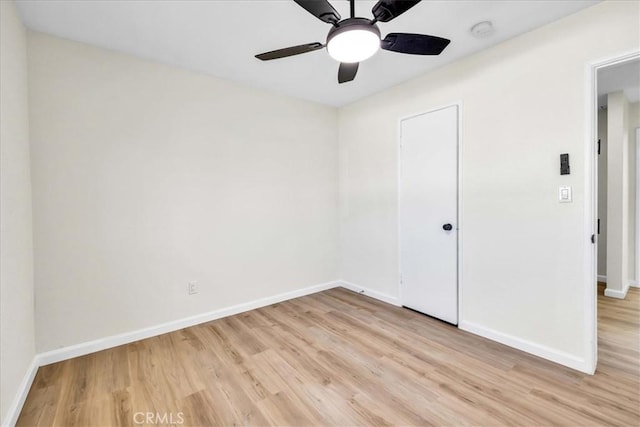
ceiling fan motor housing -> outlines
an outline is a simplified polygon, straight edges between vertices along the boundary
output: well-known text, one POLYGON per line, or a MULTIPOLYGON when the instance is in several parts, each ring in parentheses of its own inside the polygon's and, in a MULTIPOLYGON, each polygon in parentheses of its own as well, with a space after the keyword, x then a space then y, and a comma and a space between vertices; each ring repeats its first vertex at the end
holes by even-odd
POLYGON ((359 62, 373 55, 380 48, 380 31, 377 25, 369 19, 363 18, 348 18, 338 23, 333 27, 329 31, 326 44, 330 55, 340 62, 351 63, 359 62))
POLYGON ((365 29, 372 32, 376 33, 379 38, 381 33, 377 25, 370 20, 366 18, 348 18, 338 23, 330 29, 327 38, 327 43, 335 36, 344 32, 353 30, 358 29, 365 29))

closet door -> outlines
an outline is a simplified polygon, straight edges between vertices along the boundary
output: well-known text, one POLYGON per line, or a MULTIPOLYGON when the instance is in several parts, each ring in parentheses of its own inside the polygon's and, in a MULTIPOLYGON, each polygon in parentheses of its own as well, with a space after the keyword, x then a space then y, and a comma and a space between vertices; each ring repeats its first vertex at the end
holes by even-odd
POLYGON ((458 207, 458 106, 452 106, 402 120, 401 125, 400 158, 400 225, 401 300, 404 306, 454 324, 458 323, 458 248, 457 229, 458 207))

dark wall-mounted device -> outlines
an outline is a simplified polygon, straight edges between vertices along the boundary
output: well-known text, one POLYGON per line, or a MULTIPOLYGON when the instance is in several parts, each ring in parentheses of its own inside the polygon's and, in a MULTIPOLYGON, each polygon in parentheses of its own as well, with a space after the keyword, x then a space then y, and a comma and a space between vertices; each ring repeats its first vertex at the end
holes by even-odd
POLYGON ((563 153, 565 154, 560 154, 560 175, 568 175, 570 174, 569 155, 568 153, 563 153))

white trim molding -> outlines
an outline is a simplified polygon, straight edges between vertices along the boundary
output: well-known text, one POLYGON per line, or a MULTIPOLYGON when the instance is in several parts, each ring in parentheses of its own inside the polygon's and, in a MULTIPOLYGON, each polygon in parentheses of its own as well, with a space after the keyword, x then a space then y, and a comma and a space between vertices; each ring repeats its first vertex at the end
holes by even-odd
MULTIPOLYGON (((629 280, 628 285, 630 287, 640 288, 640 282, 637 280, 629 280)), ((598 282, 607 283, 607 276, 605 275, 598 275, 597 278, 598 282)))
POLYGON ((399 298, 360 286, 350 282, 342 280, 338 281, 339 286, 357 293, 362 294, 392 305, 397 306, 401 306, 399 298))
POLYGON ((624 287, 624 290, 618 290, 607 288, 604 291, 604 295, 608 297, 621 299, 625 299, 626 296, 629 288, 628 284, 627 286, 624 287))
POLYGON ((5 427, 15 426, 16 423, 28 394, 35 378, 37 371, 40 365, 38 355, 36 355, 31 362, 20 384, 17 392, 8 410, 4 420, 2 422, 2 426, 5 427))
POLYGON ((40 367, 46 365, 110 348, 163 334, 207 322, 230 316, 284 301, 319 292, 339 286, 339 282, 333 281, 325 283, 267 297, 204 313, 146 328, 94 340, 54 350, 39 354, 40 367))
MULTIPOLYGON (((204 313, 146 328, 94 340, 42 353, 36 354, 29 367, 5 418, 2 422, 3 427, 14 426, 19 416, 36 374, 39 367, 122 345, 167 333, 199 324, 234 315, 273 304, 319 292, 341 286, 341 282, 333 281, 259 299, 225 308, 204 313)), ((380 299, 381 294, 370 291, 366 293, 375 298, 380 299)))
POLYGON ((395 306, 401 306, 399 298, 392 296, 342 280, 338 280, 304 288, 297 290, 259 299, 225 308, 180 319, 147 328, 131 331, 86 342, 38 354, 33 359, 2 425, 7 427, 15 425, 39 367, 141 340, 207 322, 234 315, 273 304, 334 288, 341 287, 376 299, 395 306))
POLYGON ((595 367, 590 363, 584 359, 540 344, 507 334, 475 323, 462 320, 459 325, 460 329, 471 333, 500 343, 568 367, 588 374, 593 375, 595 371, 595 367))
POLYGON ((630 281, 630 286, 638 287, 638 280, 640 280, 640 127, 635 129, 636 165, 635 163, 636 176, 635 199, 636 197, 635 218, 633 218, 636 233, 635 240, 635 280, 630 281))
POLYGON ((234 315, 280 302, 312 294, 337 287, 341 287, 376 299, 395 306, 401 306, 399 298, 392 296, 342 280, 338 280, 272 296, 263 298, 229 307, 176 320, 147 328, 132 331, 106 337, 38 354, 36 357, 38 366, 43 366, 80 356, 126 344, 207 322, 234 315))
MULTIPOLYGON (((171 332, 188 327, 234 315, 280 302, 312 294, 337 287, 341 287, 398 307, 402 305, 399 297, 390 295, 343 280, 337 280, 236 305, 146 328, 107 337, 58 349, 35 355, 21 383, 17 393, 2 424, 7 427, 15 425, 34 380, 39 367, 125 344, 171 332)), ((591 368, 591 364, 575 356, 506 334, 469 322, 461 320, 459 324, 460 329, 532 354, 589 374, 593 374, 595 367, 591 368)))

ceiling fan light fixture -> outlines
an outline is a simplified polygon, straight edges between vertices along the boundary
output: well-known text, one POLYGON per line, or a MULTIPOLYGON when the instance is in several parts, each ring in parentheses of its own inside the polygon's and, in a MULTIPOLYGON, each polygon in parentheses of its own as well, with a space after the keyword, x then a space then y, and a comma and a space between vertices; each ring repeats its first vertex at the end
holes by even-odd
POLYGON ((344 21, 330 31, 327 40, 327 50, 330 56, 337 61, 344 63, 355 63, 363 61, 374 55, 380 48, 380 32, 378 28, 368 20, 361 18, 352 18, 344 21))
POLYGON ((419 3, 422 0, 379 0, 372 9, 373 19, 355 17, 355 0, 350 0, 350 18, 342 19, 340 15, 327 0, 292 0, 321 21, 333 25, 327 36, 326 43, 315 42, 269 51, 254 56, 258 59, 264 61, 294 56, 318 50, 326 47, 330 56, 340 63, 338 71, 338 84, 353 81, 359 68, 359 63, 374 55, 380 49, 404 54, 419 55, 439 55, 450 44, 451 40, 445 38, 423 34, 405 33, 388 33, 382 40, 377 22, 389 22, 419 3))

